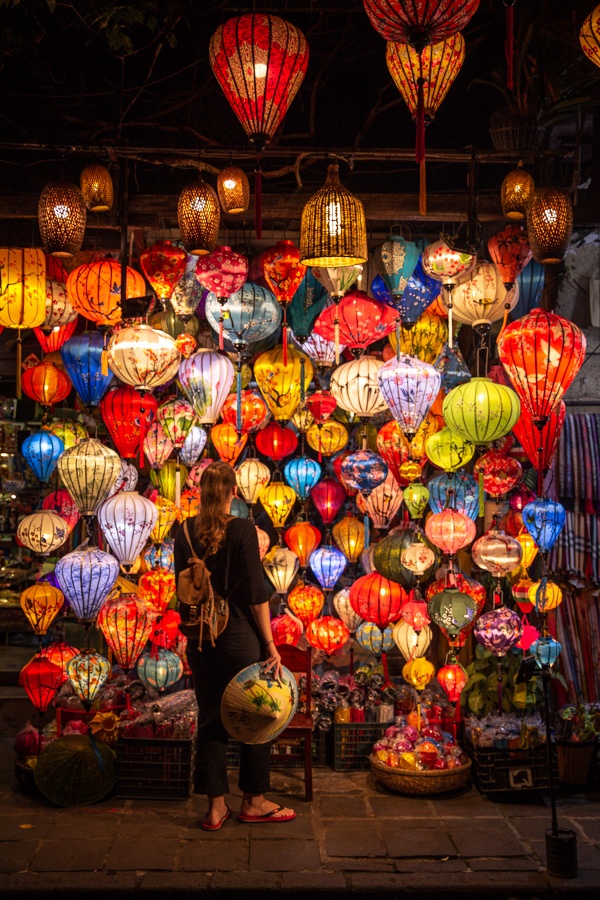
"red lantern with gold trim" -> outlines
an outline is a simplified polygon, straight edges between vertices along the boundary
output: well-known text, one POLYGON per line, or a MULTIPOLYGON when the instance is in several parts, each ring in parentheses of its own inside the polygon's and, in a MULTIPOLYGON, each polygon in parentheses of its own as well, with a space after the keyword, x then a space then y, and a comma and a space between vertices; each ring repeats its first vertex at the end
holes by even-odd
POLYGON ((519 462, 511 456, 496 450, 490 450, 483 454, 474 466, 473 474, 477 479, 481 475, 485 492, 496 499, 512 489, 518 483, 522 476, 522 468, 519 462))
POLYGON ((366 12, 374 29, 388 41, 396 41, 418 47, 441 41, 459 32, 467 25, 479 6, 479 0, 437 0, 437 2, 417 3, 404 0, 363 0, 366 12))
POLYGON ((152 395, 147 393, 142 396, 133 387, 122 387, 113 391, 109 391, 100 402, 100 408, 103 419, 120 456, 126 460, 135 457, 148 429, 156 417, 158 405, 156 400, 152 395))

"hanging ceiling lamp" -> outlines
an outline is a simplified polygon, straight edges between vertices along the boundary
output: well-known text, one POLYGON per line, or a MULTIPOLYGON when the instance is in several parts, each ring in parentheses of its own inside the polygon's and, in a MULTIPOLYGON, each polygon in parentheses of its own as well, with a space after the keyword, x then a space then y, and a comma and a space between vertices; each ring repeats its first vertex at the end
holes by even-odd
POLYGON ((339 165, 335 163, 328 166, 327 177, 324 186, 315 193, 303 207, 300 229, 300 258, 305 265, 320 268, 343 267, 365 263, 368 258, 365 215, 362 203, 340 184, 339 177, 339 165))
POLYGON ((569 244, 573 228, 573 208, 568 192, 553 188, 536 189, 531 202, 527 208, 527 231, 533 255, 537 262, 544 264, 558 264, 563 260, 569 244))
POLYGON ((523 167, 522 161, 520 161, 517 168, 508 173, 503 180, 501 188, 501 203, 504 216, 507 220, 524 222, 527 214, 527 208, 533 197, 535 189, 534 179, 523 167))
POLYGON ((242 169, 231 165, 220 170, 217 176, 217 191, 222 211, 228 215, 240 215, 246 212, 249 206, 250 192, 248 178, 242 169))
POLYGON ((79 252, 83 241, 86 223, 86 205, 81 191, 76 185, 65 182, 57 182, 46 185, 40 195, 38 206, 38 222, 43 243, 47 253, 59 258, 71 258, 79 252))
POLYGON ((22 330, 44 325, 46 313, 46 261, 42 249, 24 248, 0 248, 0 270, 2 274, 0 289, 0 326, 17 330, 16 357, 16 398, 21 399, 22 347, 22 330))
POLYGON ((195 256, 204 256, 213 251, 216 245, 220 223, 220 210, 218 198, 213 188, 205 181, 200 172, 200 177, 195 181, 185 186, 179 195, 177 211, 178 223, 181 235, 181 239, 187 252, 195 256))
POLYGON ((91 164, 82 170, 80 177, 80 187, 85 204, 90 211, 96 213, 109 211, 113 207, 114 193, 112 178, 107 168, 100 164, 91 164))

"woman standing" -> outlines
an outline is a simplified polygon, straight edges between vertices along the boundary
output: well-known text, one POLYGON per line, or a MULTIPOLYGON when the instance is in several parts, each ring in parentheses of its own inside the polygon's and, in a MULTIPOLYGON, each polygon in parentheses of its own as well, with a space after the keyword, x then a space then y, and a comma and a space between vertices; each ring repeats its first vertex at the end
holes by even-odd
MULTIPOLYGON (((199 711, 195 792, 208 794, 209 808, 201 827, 205 830, 218 830, 232 813, 225 803, 225 794, 229 791, 226 756, 228 736, 220 716, 220 702, 227 684, 241 669, 264 659, 264 669, 277 678, 281 673, 281 659, 273 640, 270 622, 270 614, 255 526, 246 520, 229 516, 230 504, 236 493, 236 479, 234 470, 224 462, 210 464, 203 472, 200 483, 201 501, 199 515, 188 520, 189 543, 181 527, 175 541, 175 576, 188 567, 192 556, 203 559, 210 572, 213 589, 229 603, 229 622, 212 647, 209 639, 202 642, 202 650, 198 649, 199 626, 182 626, 183 633, 188 637, 187 657, 192 673, 199 711)), ((270 789, 270 743, 253 745, 240 744, 239 788, 244 792, 239 817, 244 822, 285 822, 295 818, 295 813, 266 799, 263 794, 270 789)))

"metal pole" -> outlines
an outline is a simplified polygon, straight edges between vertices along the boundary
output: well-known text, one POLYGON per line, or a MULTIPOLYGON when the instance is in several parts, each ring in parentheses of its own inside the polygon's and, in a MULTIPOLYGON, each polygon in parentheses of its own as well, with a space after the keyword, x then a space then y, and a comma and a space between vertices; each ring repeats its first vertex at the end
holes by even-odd
POLYGON ((550 713, 549 692, 548 685, 550 678, 549 672, 546 668, 542 674, 544 702, 545 723, 546 737, 547 762, 548 768, 551 806, 551 827, 553 836, 558 837, 558 828, 556 804, 556 796, 551 736, 550 713))

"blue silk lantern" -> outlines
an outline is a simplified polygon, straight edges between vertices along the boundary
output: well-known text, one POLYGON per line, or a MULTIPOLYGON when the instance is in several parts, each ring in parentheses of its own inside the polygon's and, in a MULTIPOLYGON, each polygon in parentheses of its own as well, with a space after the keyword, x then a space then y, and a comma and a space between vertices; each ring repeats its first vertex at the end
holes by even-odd
POLYGON ((535 659, 536 664, 539 668, 550 667, 556 662, 562 650, 561 644, 552 637, 548 635, 540 638, 531 645, 530 651, 535 659))
POLYGON ((106 375, 102 375, 102 355, 104 348, 104 337, 98 332, 87 332, 75 336, 66 341, 60 349, 62 361, 80 399, 85 406, 97 406, 103 397, 112 381, 114 376, 111 371, 106 375))
POLYGON ((420 257, 402 295, 400 308, 403 326, 409 326, 415 323, 421 315, 439 295, 442 287, 441 282, 432 278, 424 273, 420 257))
POLYGON ((161 692, 175 683, 183 676, 183 664, 181 659, 175 652, 162 648, 155 648, 150 652, 146 653, 141 656, 137 664, 137 675, 144 684, 161 692))
POLYGON ((389 293, 393 299, 393 304, 402 314, 401 299, 410 277, 413 273, 419 260, 420 252, 417 244, 411 241, 406 241, 401 235, 392 235, 379 246, 375 250, 373 254, 374 263, 389 293))
POLYGON ((144 552, 144 560, 150 568, 160 568, 172 573, 174 572, 174 539, 167 538, 159 545, 152 544, 150 548, 144 552))
POLYGON ((309 564, 317 579, 321 587, 325 591, 332 590, 343 572, 347 564, 347 560, 344 554, 338 549, 330 545, 326 545, 314 551, 309 558, 309 564))
POLYGON ((221 304, 214 292, 209 292, 206 299, 205 312, 208 322, 215 331, 219 331, 222 316, 223 335, 236 350, 240 350, 274 335, 280 327, 282 318, 282 310, 275 296, 267 288, 246 281, 241 289, 230 296, 225 304, 221 304))
POLYGON ((286 481, 294 490, 301 501, 304 502, 309 498, 310 492, 318 482, 321 476, 322 470, 318 462, 308 457, 297 457, 289 461, 284 468, 284 476, 286 481))
POLYGON ((300 284, 287 308, 287 320, 294 334, 301 342, 309 336, 314 322, 319 314, 327 305, 329 297, 326 288, 316 279, 311 267, 307 267, 305 274, 300 284))
POLYGON ((447 472, 434 477, 427 484, 430 493, 429 500, 429 505, 433 513, 441 513, 446 507, 446 503, 451 508, 466 515, 474 521, 477 519, 479 510, 479 486, 475 478, 467 473, 459 472, 447 472), (451 491, 455 492, 448 500, 448 493, 451 491))
POLYGON ((23 441, 21 452, 25 460, 40 482, 48 482, 57 465, 58 460, 64 449, 64 442, 50 431, 40 431, 29 436, 23 441))
POLYGON ((446 393, 454 388, 471 380, 472 375, 458 347, 451 347, 446 342, 434 363, 434 368, 441 374, 441 387, 446 393))
POLYGON ((369 622, 362 622, 356 630, 355 635, 358 644, 364 649, 378 656, 389 651, 393 647, 394 643, 392 635, 392 628, 388 626, 382 631, 375 623, 369 622))
POLYGON ((564 507, 559 503, 550 499, 537 498, 537 499, 525 505, 522 511, 523 524, 536 543, 541 554, 549 553, 566 522, 566 513, 564 507))
POLYGON ((513 320, 523 317, 533 309, 539 307, 541 302, 545 279, 545 272, 544 265, 531 258, 531 260, 516 278, 519 288, 519 298, 517 303, 511 314, 513 320))
POLYGON ((205 430, 201 426, 193 425, 188 433, 180 452, 180 460, 185 466, 190 467, 195 466, 203 451, 207 441, 207 435, 205 430))
POLYGON ((119 563, 115 557, 94 547, 81 547, 61 558, 55 567, 55 573, 62 591, 78 619, 82 622, 93 622, 112 589, 119 574, 119 563))
POLYGON ((394 308, 396 308, 396 304, 381 275, 375 275, 371 283, 371 293, 376 300, 394 308))
POLYGON ((249 507, 244 501, 244 500, 238 497, 233 497, 230 506, 230 514, 235 517, 246 519, 249 517, 249 507))
POLYGON ((347 486, 360 492, 369 493, 385 481, 388 474, 388 467, 381 456, 368 450, 360 450, 351 454, 344 459, 341 466, 341 474, 347 486))

